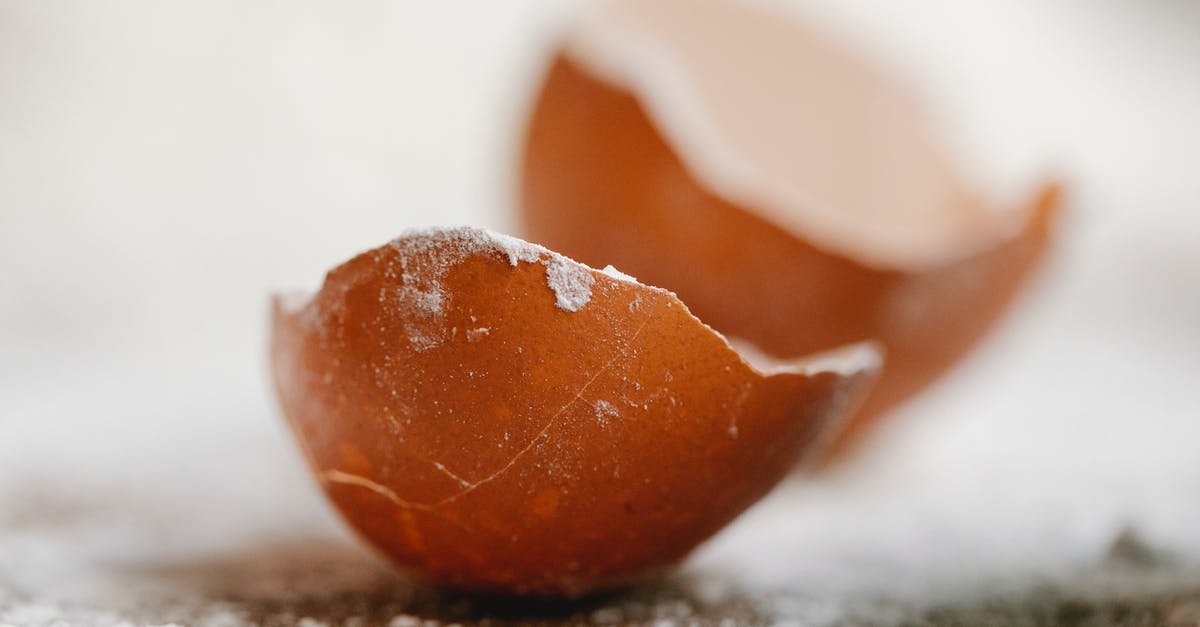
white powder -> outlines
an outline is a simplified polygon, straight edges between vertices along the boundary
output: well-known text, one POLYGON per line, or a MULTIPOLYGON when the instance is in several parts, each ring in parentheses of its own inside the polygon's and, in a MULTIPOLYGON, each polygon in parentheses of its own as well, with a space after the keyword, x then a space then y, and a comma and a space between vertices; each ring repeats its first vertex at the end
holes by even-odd
POLYGON ((612 278, 622 281, 633 283, 639 283, 636 278, 621 271, 611 265, 607 265, 603 268, 602 272, 612 278))
MULTIPOLYGON (((400 276, 403 285, 398 296, 414 322, 406 326, 415 349, 421 351, 433 348, 445 340, 442 309, 450 298, 442 288, 441 281, 448 270, 470 257, 486 254, 499 255, 514 267, 519 263, 542 263, 546 268, 547 284, 554 293, 556 306, 568 312, 578 311, 589 302, 594 278, 590 268, 538 245, 510 236, 471 227, 413 229, 389 243, 401 254, 402 272, 400 276)), ((475 329, 468 337, 472 342, 487 333, 487 329, 475 329)))
POLYGON ((440 289, 433 289, 425 291, 412 287, 406 286, 402 292, 405 296, 415 307, 432 315, 440 314, 442 309, 443 293, 440 289))
POLYGON ((619 413, 615 405, 605 400, 598 400, 593 403, 593 408, 597 418, 601 423, 606 423, 609 417, 619 417, 619 413))
POLYGON ((596 282, 588 267, 568 259, 560 255, 554 255, 546 265, 546 271, 547 283, 556 294, 556 305, 561 309, 571 312, 578 311, 589 302, 591 295, 591 286, 596 282))
POLYGON ((545 248, 514 237, 485 230, 486 235, 491 237, 492 243, 499 247, 508 257, 510 265, 516 266, 519 261, 530 263, 537 262, 542 254, 551 252, 545 248))
POLYGON ((469 227, 457 227, 445 228, 431 227, 409 230, 390 242, 391 246, 406 256, 432 253, 437 256, 442 274, 451 266, 456 265, 468 257, 488 253, 500 254, 514 267, 519 262, 533 263, 545 256, 556 255, 544 247, 510 236, 479 228, 469 227))
MULTIPOLYGON (((445 297, 440 285, 435 280, 433 285, 424 289, 415 284, 417 280, 408 273, 403 274, 404 285, 399 289, 398 299, 402 305, 410 311, 409 321, 404 325, 413 349, 419 352, 430 349, 440 344, 444 331, 442 327, 442 304, 445 297)), ((387 299, 386 291, 381 295, 381 299, 387 299)))

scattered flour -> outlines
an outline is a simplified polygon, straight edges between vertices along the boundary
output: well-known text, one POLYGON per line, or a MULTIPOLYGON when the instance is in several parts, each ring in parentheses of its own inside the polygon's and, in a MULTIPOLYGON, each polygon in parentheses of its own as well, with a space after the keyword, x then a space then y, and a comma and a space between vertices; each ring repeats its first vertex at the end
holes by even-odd
POLYGON ((611 265, 606 265, 602 272, 612 278, 626 282, 639 283, 636 278, 621 271, 611 265))
MULTIPOLYGON (((470 257, 485 254, 499 255, 514 267, 519 263, 542 263, 546 268, 547 285, 554 292, 556 306, 568 312, 577 312, 591 300, 591 288, 595 281, 590 268, 540 246, 509 236, 478 228, 459 227, 455 228, 430 228, 410 230, 388 244, 401 254, 400 287, 391 293, 380 293, 381 300, 393 298, 401 304, 408 321, 404 327, 413 349, 420 352, 435 348, 447 339, 443 313, 452 296, 443 289, 442 281, 447 271, 470 257)), ((467 341, 477 341, 489 332, 489 328, 481 327, 467 331, 467 341)), ((608 275, 625 277, 613 269, 608 275)))
POLYGON ((405 325, 412 347, 419 352, 432 348, 441 343, 442 331, 439 324, 442 317, 442 304, 445 297, 439 284, 427 289, 418 288, 408 273, 404 273, 404 284, 399 291, 399 298, 402 303, 406 303, 413 315, 411 321, 405 325))
POLYGON ((572 312, 578 311, 589 302, 591 295, 591 288, 595 280, 589 268, 559 255, 555 255, 546 265, 546 273, 548 285, 556 293, 556 305, 561 309, 572 312))
POLYGON ((597 418, 602 423, 607 423, 608 419, 610 418, 619 416, 619 413, 615 405, 605 400, 598 400, 593 403, 593 408, 597 418))

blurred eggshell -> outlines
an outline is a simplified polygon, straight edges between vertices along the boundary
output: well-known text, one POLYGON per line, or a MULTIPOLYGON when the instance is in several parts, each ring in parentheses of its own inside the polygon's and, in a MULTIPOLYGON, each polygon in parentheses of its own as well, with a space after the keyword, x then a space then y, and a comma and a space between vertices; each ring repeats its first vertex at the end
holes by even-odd
POLYGON ((534 106, 523 151, 520 200, 525 235, 588 264, 612 263, 648 282, 674 291, 698 317, 722 333, 745 338, 778 358, 802 355, 872 338, 885 347, 888 367, 835 448, 844 448, 873 418, 929 385, 965 353, 999 317, 1047 244, 1059 197, 1056 186, 1044 186, 1019 206, 999 211, 986 204, 958 172, 949 150, 939 143, 939 128, 906 86, 810 32, 793 16, 778 16, 752 5, 712 0, 609 1, 585 16, 552 63, 534 106))
POLYGON ((808 359, 751 367, 723 338, 696 319, 672 293, 642 284, 610 268, 599 272, 538 246, 478 229, 416 231, 357 257, 331 271, 312 299, 275 299, 271 356, 280 404, 312 468, 339 512, 362 536, 412 573, 435 583, 474 591, 505 594, 574 595, 620 584, 671 565, 765 494, 797 461, 815 454, 844 423, 841 419, 863 398, 878 366, 879 354, 867 344, 808 359))

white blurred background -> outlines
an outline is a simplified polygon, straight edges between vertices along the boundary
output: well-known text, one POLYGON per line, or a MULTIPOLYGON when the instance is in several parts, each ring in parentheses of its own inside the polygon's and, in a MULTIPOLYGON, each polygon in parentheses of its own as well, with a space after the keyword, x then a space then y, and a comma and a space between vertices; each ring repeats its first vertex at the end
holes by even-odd
MULTIPOLYGON (((113 595, 138 596, 111 564, 199 559, 289 538, 346 540, 305 474, 270 397, 265 362, 266 298, 271 289, 314 288, 327 268, 414 225, 467 223, 512 230, 515 156, 528 103, 561 21, 579 3, 545 0, 494 2, 75 2, 32 0, 0 2, 0 609, 36 608, 48 617, 67 607, 105 608, 113 595)), ((690 569, 728 573, 748 589, 795 587, 837 599, 868 591, 971 589, 1027 577, 1065 577, 1099 559, 1124 527, 1185 561, 1200 562, 1200 3, 1185 0, 803 1, 792 4, 917 79, 973 149, 980 165, 997 173, 1046 171, 1066 180, 1072 206, 1057 251, 1005 322, 957 373, 897 415, 853 462, 817 480, 795 480, 699 554, 690 569)))

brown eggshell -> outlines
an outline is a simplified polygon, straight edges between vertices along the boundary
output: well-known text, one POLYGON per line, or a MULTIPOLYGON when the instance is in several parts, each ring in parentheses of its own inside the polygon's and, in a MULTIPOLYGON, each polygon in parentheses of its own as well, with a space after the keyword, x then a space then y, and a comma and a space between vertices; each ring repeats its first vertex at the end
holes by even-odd
POLYGON ((572 595, 619 584, 675 563, 767 492, 800 459, 820 447, 864 395, 879 361, 871 346, 850 347, 839 354, 771 366, 765 373, 752 367, 669 292, 639 284, 610 270, 596 271, 540 247, 477 229, 415 232, 358 256, 330 272, 318 294, 299 306, 275 299, 271 356, 280 403, 316 475, 345 520, 398 564, 437 584, 490 593, 572 595))
MULTIPOLYGON (((1045 248, 1059 193, 1052 185, 1034 194, 1032 209, 992 241, 966 241, 962 247, 976 252, 916 268, 869 261, 815 243, 793 228, 784 228, 756 208, 734 202, 700 181, 657 126, 639 94, 597 76, 567 53, 553 61, 533 110, 523 151, 520 200, 525 235, 586 263, 612 263, 645 281, 674 291, 698 317, 724 334, 744 337, 776 357, 801 356, 851 342, 875 339, 886 349, 887 367, 849 429, 843 431, 835 449, 845 448, 875 417, 927 386, 959 359, 1000 315, 1045 248)), ((875 184, 864 172, 861 186, 875 184)), ((935 183, 956 190, 956 182, 935 183)))

